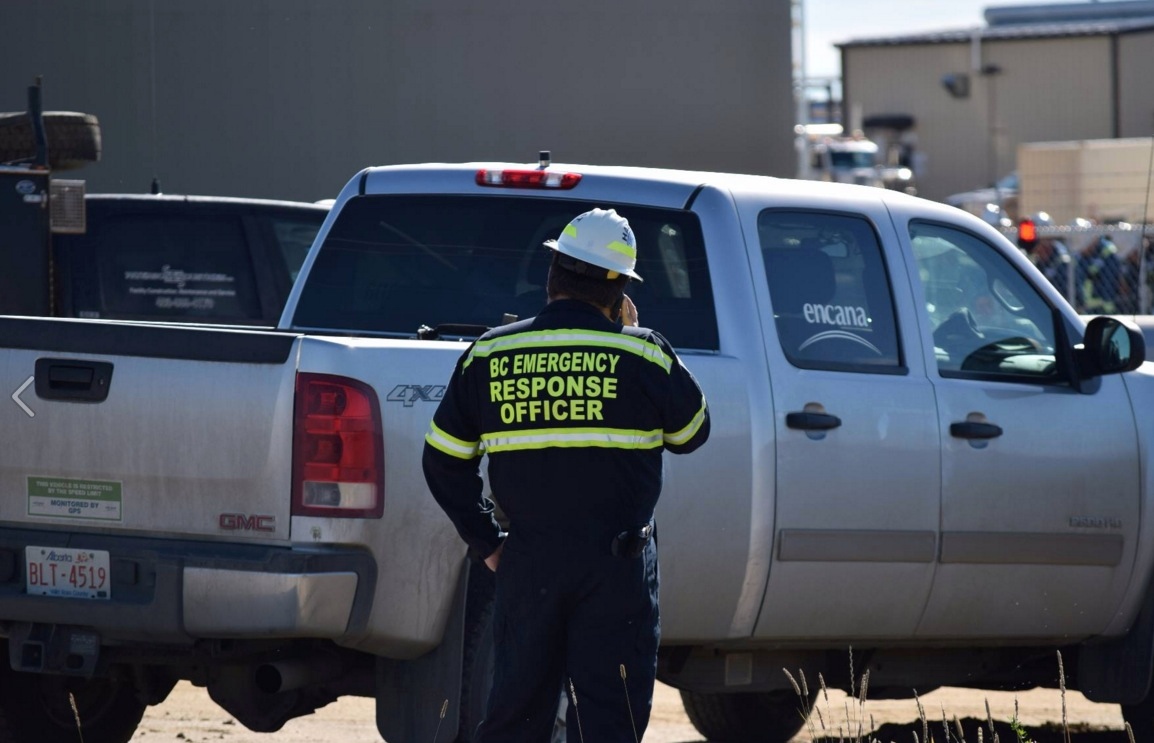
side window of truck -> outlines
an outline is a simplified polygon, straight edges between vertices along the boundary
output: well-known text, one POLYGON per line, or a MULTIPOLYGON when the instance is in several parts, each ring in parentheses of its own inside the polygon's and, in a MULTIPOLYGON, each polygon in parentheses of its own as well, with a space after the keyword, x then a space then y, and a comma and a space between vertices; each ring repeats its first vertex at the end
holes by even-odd
POLYGON ((869 221, 861 216, 833 213, 767 209, 758 216, 759 236, 775 322, 784 353, 792 365, 802 368, 881 373, 904 373, 890 284, 877 235, 869 221))
POLYGON ((1055 356, 1056 339, 1052 308, 1030 283, 996 248, 964 230, 936 223, 914 221, 910 225, 911 242, 923 290, 939 373, 944 377, 974 377, 1029 381, 1057 380, 1059 376, 1055 356))

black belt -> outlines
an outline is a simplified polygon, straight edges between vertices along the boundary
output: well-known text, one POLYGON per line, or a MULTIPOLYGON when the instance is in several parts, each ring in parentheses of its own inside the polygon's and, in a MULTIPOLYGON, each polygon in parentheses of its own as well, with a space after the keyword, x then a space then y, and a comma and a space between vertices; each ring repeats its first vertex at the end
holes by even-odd
POLYGON ((654 537, 655 529, 655 522, 651 521, 642 526, 617 533, 611 544, 611 551, 613 556, 623 558, 636 558, 642 555, 650 540, 654 537))

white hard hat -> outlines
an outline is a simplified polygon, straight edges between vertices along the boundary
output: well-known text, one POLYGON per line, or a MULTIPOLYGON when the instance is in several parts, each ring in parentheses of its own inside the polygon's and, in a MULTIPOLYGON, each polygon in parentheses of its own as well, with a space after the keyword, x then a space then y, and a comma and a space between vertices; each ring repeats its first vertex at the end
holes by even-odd
POLYGON ((644 280, 636 273, 636 243, 634 234, 627 220, 619 215, 612 209, 595 208, 576 217, 566 226, 558 239, 545 241, 544 245, 551 250, 590 265, 606 269, 606 279, 613 279, 623 274, 639 282, 644 280))

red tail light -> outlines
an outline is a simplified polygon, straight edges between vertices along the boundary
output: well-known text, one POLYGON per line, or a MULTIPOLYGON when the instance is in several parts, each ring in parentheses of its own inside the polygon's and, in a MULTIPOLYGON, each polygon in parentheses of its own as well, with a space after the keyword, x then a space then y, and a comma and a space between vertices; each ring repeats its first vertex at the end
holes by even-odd
POLYGON ((582 176, 578 173, 564 173, 537 169, 519 170, 492 170, 482 169, 477 171, 475 180, 477 184, 481 186, 515 188, 546 189, 571 189, 577 185, 582 176))
POLYGON ((378 399, 373 389, 361 382, 343 377, 323 374, 299 373, 296 382, 294 425, 292 515, 361 518, 378 518, 382 515, 384 490, 383 435, 378 399))

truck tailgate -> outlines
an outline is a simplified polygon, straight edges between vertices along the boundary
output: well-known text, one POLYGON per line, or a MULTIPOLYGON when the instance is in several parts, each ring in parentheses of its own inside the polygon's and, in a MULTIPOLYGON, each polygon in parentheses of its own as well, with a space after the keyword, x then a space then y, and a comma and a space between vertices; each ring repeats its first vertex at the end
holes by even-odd
POLYGON ((292 430, 296 336, 268 332, 89 321, 0 318, 0 385, 5 397, 0 405, 0 426, 5 444, 0 455, 0 521, 59 530, 90 529, 287 541, 290 525, 292 430))

